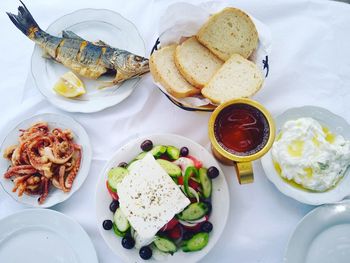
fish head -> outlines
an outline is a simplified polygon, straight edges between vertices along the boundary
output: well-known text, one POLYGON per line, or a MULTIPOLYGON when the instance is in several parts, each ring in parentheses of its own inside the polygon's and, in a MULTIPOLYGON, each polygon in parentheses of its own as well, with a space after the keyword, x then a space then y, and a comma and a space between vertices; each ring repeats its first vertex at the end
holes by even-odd
POLYGON ((135 75, 141 75, 147 72, 149 72, 149 60, 146 58, 134 54, 130 54, 127 58, 126 63, 126 68, 131 69, 135 72, 135 75))

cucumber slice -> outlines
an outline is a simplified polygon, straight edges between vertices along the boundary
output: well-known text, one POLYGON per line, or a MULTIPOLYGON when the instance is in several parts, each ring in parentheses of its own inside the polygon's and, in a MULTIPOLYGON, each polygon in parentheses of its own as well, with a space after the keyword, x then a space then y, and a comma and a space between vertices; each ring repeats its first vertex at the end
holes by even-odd
POLYGON ((207 175, 207 169, 205 168, 200 168, 199 171, 199 178, 202 190, 202 193, 204 198, 208 198, 211 196, 212 190, 212 184, 211 180, 207 175))
POLYGON ((144 158, 147 153, 148 152, 142 152, 134 159, 139 160, 140 160, 144 158))
POLYGON ((195 197, 191 191, 190 192, 189 185, 189 181, 191 177, 194 178, 198 177, 198 172, 196 168, 192 166, 189 167, 188 166, 185 172, 184 181, 184 190, 186 195, 191 198, 195 197))
POLYGON ((180 167, 179 167, 175 164, 169 161, 161 159, 157 159, 157 161, 160 165, 169 175, 169 176, 174 177, 178 177, 182 175, 182 171, 180 167))
POLYGON ((192 238, 184 242, 181 247, 184 252, 188 252, 197 251, 202 249, 208 244, 209 238, 209 234, 205 232, 201 232, 196 234, 192 237, 192 238))
POLYGON ((167 148, 166 152, 168 156, 171 160, 175 160, 179 159, 180 155, 180 150, 177 148, 173 146, 167 146, 167 148))
POLYGON ((128 221, 126 217, 122 212, 120 208, 118 208, 115 213, 114 216, 114 223, 116 224, 117 228, 120 232, 126 232, 130 227, 129 221, 128 221))
POLYGON ((201 202, 197 202, 199 203, 193 203, 186 207, 182 212, 178 214, 178 218, 182 220, 189 221, 191 221, 199 219, 205 215, 206 215, 208 211, 208 207, 205 203, 201 202))
POLYGON ((126 232, 121 232, 117 227, 115 223, 113 223, 113 230, 116 235, 120 237, 124 237, 126 234, 126 232))
POLYGON ((169 253, 173 253, 177 251, 177 248, 175 243, 169 239, 168 238, 156 236, 155 240, 154 241, 155 246, 161 251, 164 252, 169 253))
POLYGON ((111 187, 113 191, 117 189, 117 186, 123 179, 128 173, 127 169, 126 169, 122 167, 113 167, 108 173, 108 183, 110 187, 111 187))
POLYGON ((157 145, 156 147, 155 145, 151 151, 152 155, 156 158, 158 158, 163 154, 166 152, 167 148, 166 146, 162 145, 157 145))

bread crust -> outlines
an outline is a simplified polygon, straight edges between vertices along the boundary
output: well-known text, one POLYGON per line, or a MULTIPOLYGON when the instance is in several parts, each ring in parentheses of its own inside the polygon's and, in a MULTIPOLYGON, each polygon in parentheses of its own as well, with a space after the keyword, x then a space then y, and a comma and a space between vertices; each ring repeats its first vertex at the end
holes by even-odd
MULTIPOLYGON (((201 91, 202 95, 210 100, 215 104, 220 104, 226 101, 221 100, 216 97, 211 96, 211 94, 210 90, 214 88, 209 87, 215 79, 221 72, 223 69, 226 63, 231 63, 231 59, 235 59, 238 55, 238 59, 242 58, 244 59, 241 55, 237 54, 233 54, 230 59, 225 62, 225 63, 216 73, 211 79, 208 83, 201 91)), ((254 63, 246 59, 245 59, 247 64, 248 63, 255 66, 254 67, 256 71, 260 75, 259 77, 259 81, 252 91, 251 93, 245 95, 234 97, 228 97, 227 100, 233 99, 236 98, 247 98, 252 96, 256 94, 261 88, 264 81, 264 79, 262 73, 257 67, 254 63)))
POLYGON ((150 70, 151 74, 155 81, 160 83, 171 95, 177 98, 183 98, 191 96, 198 94, 200 94, 200 90, 194 87, 186 92, 181 92, 177 91, 175 87, 170 83, 169 83, 163 75, 159 72, 156 60, 157 52, 162 52, 162 49, 169 48, 175 48, 176 45, 170 45, 164 47, 159 50, 156 51, 151 55, 149 64, 150 66, 150 70))
POLYGON ((242 18, 246 23, 250 25, 250 33, 246 35, 252 35, 252 47, 246 50, 241 54, 244 58, 248 58, 258 46, 258 33, 254 24, 251 18, 243 11, 237 8, 228 7, 217 13, 212 15, 200 29, 196 35, 197 40, 206 47, 210 50, 217 56, 224 61, 228 60, 233 53, 227 55, 222 51, 210 45, 204 38, 207 33, 208 28, 219 19, 221 15, 228 13, 226 12, 231 12, 242 18))

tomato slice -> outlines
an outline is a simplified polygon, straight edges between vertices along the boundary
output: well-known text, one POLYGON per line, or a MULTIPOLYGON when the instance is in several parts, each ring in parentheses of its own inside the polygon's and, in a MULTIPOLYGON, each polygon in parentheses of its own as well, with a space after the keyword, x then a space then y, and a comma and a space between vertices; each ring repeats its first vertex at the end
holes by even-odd
POLYGON ((202 162, 198 160, 198 159, 190 155, 187 155, 189 156, 185 156, 190 159, 194 162, 194 164, 195 168, 199 169, 200 168, 203 166, 202 162))
POLYGON ((194 189, 194 190, 198 192, 200 188, 200 184, 195 181, 190 179, 188 183, 190 187, 194 189))
POLYGON ((180 225, 178 223, 172 230, 168 231, 167 232, 168 237, 170 237, 170 238, 175 240, 179 239, 182 235, 182 230, 180 225))
POLYGON ((179 222, 175 217, 172 219, 159 230, 163 232, 165 231, 173 229, 179 222))
POLYGON ((201 223, 199 223, 193 226, 186 226, 182 225, 186 230, 194 232, 199 232, 201 227, 201 223))
POLYGON ((119 198, 118 194, 111 189, 108 183, 108 181, 106 181, 106 186, 110 195, 111 196, 113 200, 118 200, 119 198))
POLYGON ((181 177, 178 177, 178 185, 183 185, 184 184, 184 180, 183 176, 179 176, 181 177))

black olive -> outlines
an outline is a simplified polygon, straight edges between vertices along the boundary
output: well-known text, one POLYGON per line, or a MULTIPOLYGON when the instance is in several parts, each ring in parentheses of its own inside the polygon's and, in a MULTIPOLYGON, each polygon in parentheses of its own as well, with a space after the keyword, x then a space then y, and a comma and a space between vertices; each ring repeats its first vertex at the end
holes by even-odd
POLYGON ((139 252, 140 257, 145 260, 147 260, 151 258, 153 253, 152 254, 152 249, 150 247, 146 246, 143 247, 142 246, 139 252))
POLYGON ((182 239, 184 240, 188 240, 192 238, 194 234, 193 232, 185 232, 183 235, 182 239))
POLYGON ((113 222, 110 220, 104 220, 103 223, 103 228, 106 230, 111 230, 113 226, 113 222))
POLYGON ((212 211, 212 205, 210 201, 201 201, 206 204, 208 209, 207 215, 210 215, 212 211))
POLYGON ((214 166, 212 166, 208 168, 207 173, 208 177, 212 179, 216 178, 219 174, 219 170, 214 166))
POLYGON ((113 211, 113 213, 118 209, 119 205, 119 201, 117 200, 113 200, 110 204, 109 208, 112 213, 113 211))
POLYGON ((209 233, 212 231, 213 227, 212 223, 209 222, 209 221, 205 221, 207 222, 202 223, 201 227, 201 231, 209 233))
POLYGON ((132 249, 135 245, 135 240, 130 236, 125 236, 124 238, 123 236, 122 242, 122 246, 127 249, 132 249))
POLYGON ((153 147, 153 142, 150 140, 145 140, 143 143, 142 141, 141 148, 143 151, 150 151, 153 147))
POLYGON ((128 164, 126 162, 122 162, 118 164, 118 167, 126 168, 128 164))
POLYGON ((189 153, 189 149, 186 147, 182 147, 180 150, 180 155, 184 157, 186 157, 189 153))

